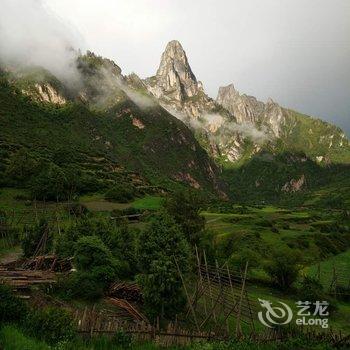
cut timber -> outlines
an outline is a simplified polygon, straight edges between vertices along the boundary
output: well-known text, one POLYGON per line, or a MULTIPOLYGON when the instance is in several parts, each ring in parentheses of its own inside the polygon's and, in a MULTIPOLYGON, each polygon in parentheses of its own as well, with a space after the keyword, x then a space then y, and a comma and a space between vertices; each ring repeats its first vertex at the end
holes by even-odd
POLYGON ((119 299, 123 299, 129 301, 138 302, 142 302, 142 295, 141 290, 138 284, 129 282, 117 282, 112 285, 109 289, 108 294, 109 297, 113 297, 119 299))
POLYGON ((9 285, 13 287, 17 290, 20 289, 28 289, 34 285, 47 284, 51 284, 56 282, 56 273, 49 271, 36 271, 20 269, 13 269, 9 270, 4 266, 0 266, 0 283, 9 285))
POLYGON ((125 299, 111 298, 107 298, 108 301, 115 306, 119 307, 119 308, 123 309, 129 313, 133 318, 135 320, 139 321, 143 321, 149 323, 149 322, 146 317, 142 314, 132 305, 126 300, 125 299))

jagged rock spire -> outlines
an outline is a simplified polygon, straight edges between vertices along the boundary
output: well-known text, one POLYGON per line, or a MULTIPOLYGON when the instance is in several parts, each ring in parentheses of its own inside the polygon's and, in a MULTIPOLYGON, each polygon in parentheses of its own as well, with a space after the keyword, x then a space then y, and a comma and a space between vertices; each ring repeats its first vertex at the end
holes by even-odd
POLYGON ((180 102, 184 101, 187 97, 191 97, 195 95, 202 89, 202 85, 197 80, 191 69, 185 52, 179 41, 173 40, 168 43, 165 50, 162 55, 160 65, 156 74, 154 83, 152 87, 152 92, 158 97, 163 97, 170 100, 173 99, 180 102))
POLYGON ((232 114, 234 115, 238 123, 255 123, 263 111, 264 107, 263 103, 259 101, 254 97, 243 94, 241 94, 235 89, 233 84, 219 88, 218 95, 216 101, 226 109, 232 114))

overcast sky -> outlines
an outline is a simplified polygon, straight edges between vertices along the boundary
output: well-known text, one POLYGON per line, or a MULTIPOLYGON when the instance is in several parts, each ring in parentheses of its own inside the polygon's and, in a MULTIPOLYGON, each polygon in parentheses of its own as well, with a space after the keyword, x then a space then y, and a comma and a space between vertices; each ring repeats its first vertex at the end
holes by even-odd
POLYGON ((165 0, 43 0, 48 8, 81 34, 79 46, 115 60, 125 73, 135 72, 142 77, 152 76, 158 67, 161 54, 167 42, 173 39, 179 40, 187 53, 192 69, 198 79, 202 81, 207 92, 211 97, 216 97, 218 87, 232 82, 238 90, 255 96, 265 101, 269 96, 284 106, 331 121, 340 126, 350 135, 350 0, 165 0))

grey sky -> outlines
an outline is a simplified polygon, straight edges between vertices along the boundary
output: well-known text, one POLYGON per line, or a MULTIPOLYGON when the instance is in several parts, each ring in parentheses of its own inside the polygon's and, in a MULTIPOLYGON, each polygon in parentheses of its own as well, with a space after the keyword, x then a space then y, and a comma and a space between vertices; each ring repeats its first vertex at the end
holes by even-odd
POLYGON ((46 6, 79 31, 83 40, 80 46, 115 60, 126 74, 133 71, 143 77, 153 75, 157 69, 162 51, 169 40, 178 39, 186 50, 192 69, 210 96, 215 97, 219 86, 233 82, 238 90, 255 96, 265 101, 269 97, 287 107, 334 122, 350 133, 350 0, 344 0, 149 0, 44 0, 46 6))

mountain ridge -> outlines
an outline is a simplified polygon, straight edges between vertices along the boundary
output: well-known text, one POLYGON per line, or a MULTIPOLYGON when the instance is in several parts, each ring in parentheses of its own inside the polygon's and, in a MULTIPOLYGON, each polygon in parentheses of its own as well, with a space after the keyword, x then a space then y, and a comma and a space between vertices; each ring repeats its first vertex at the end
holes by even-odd
MULTIPOLYGON (((33 68, 19 72, 4 69, 3 76, 19 100, 27 98, 24 110, 32 111, 32 102, 36 105, 38 118, 23 112, 19 113, 27 132, 17 132, 6 122, 11 119, 14 125, 19 122, 12 117, 16 114, 15 108, 6 109, 10 103, 15 104, 12 94, 8 93, 5 87, 0 112, 0 121, 3 127, 0 136, 2 141, 6 139, 7 148, 18 150, 15 145, 29 148, 39 144, 50 151, 46 158, 50 159, 55 150, 50 144, 50 140, 44 140, 37 129, 42 129, 43 134, 52 135, 91 159, 102 156, 108 164, 100 171, 103 176, 109 178, 108 172, 118 168, 140 175, 145 183, 162 186, 169 189, 180 184, 211 192, 224 198, 231 192, 235 195, 235 183, 257 192, 271 188, 268 177, 262 179, 254 164, 263 164, 266 175, 272 173, 275 166, 284 172, 273 187, 287 194, 303 191, 304 187, 315 188, 308 183, 315 180, 313 164, 302 173, 288 171, 291 165, 299 166, 306 159, 325 167, 335 163, 350 163, 349 141, 340 129, 328 123, 282 107, 271 99, 264 103, 251 96, 238 92, 232 84, 220 88, 216 100, 209 97, 191 69, 186 53, 178 41, 172 41, 167 46, 155 76, 143 80, 135 74, 123 75, 120 67, 113 61, 88 52, 77 57, 77 69, 80 75, 80 84, 74 87, 67 86, 49 72, 39 68, 33 68), (270 167, 265 163, 256 162, 258 154, 268 154, 280 163, 270 167), (278 157, 279 154, 302 154, 300 162, 289 163, 291 158, 278 157), (65 138, 69 123, 75 123, 75 138, 65 138), (250 183, 244 183, 245 171, 251 171, 250 183), (241 173, 233 170, 243 166, 241 173), (55 121, 56 115, 63 118, 55 121)), ((1 169, 5 169, 15 152, 6 152, 1 169)))
POLYGON ((161 105, 178 118, 184 121, 195 133, 201 143, 212 157, 222 164, 235 162, 251 156, 264 149, 274 153, 292 150, 304 152, 315 161, 327 163, 332 162, 350 162, 350 144, 343 131, 339 128, 321 120, 282 107, 271 99, 265 103, 257 100, 255 97, 239 93, 232 84, 219 88, 218 95, 215 101, 206 94, 202 84, 198 81, 191 68, 185 52, 181 45, 177 40, 170 41, 162 55, 160 65, 155 76, 145 79, 144 82, 149 92, 159 100, 161 105), (309 142, 302 144, 299 140, 310 134, 309 142), (247 143, 253 143, 253 147, 246 147, 247 143), (212 119, 216 119, 216 124, 213 128, 212 119), (311 125, 307 131, 303 129, 311 125))
POLYGON ((3 171, 20 148, 26 148, 35 153, 39 152, 38 157, 49 161, 62 140, 62 147, 69 147, 78 153, 82 153, 84 158, 104 158, 108 164, 102 175, 119 168, 138 173, 144 177, 146 182, 169 189, 182 184, 225 196, 223 183, 219 178, 219 169, 204 151, 184 124, 161 107, 148 96, 144 96, 127 83, 131 79, 135 84, 135 78, 122 76, 120 68, 111 61, 89 53, 79 58, 78 66, 81 70, 84 78, 78 90, 72 92, 48 72, 43 71, 18 75, 9 73, 3 73, 1 86, 0 121, 1 126, 0 139, 3 145, 14 151, 4 152, 1 161, 3 171), (44 153, 35 150, 39 144, 44 153), (112 76, 110 67, 115 71, 112 76))

